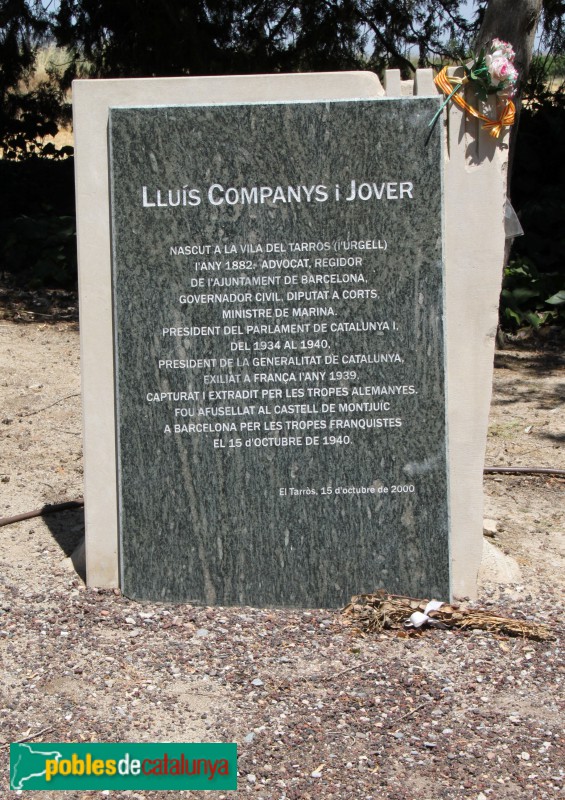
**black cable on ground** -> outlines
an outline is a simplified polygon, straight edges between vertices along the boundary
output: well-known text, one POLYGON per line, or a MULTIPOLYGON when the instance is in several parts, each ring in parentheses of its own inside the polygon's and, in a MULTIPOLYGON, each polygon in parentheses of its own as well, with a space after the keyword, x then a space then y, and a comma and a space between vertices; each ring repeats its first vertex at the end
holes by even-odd
POLYGON ((62 511, 80 508, 84 506, 84 500, 80 498, 76 500, 55 504, 48 504, 37 510, 9 517, 0 518, 0 527, 2 527, 17 522, 62 511))
POLYGON ((537 475, 551 475, 561 477, 565 477, 565 470, 549 468, 519 467, 486 467, 484 470, 484 474, 514 474, 537 475))

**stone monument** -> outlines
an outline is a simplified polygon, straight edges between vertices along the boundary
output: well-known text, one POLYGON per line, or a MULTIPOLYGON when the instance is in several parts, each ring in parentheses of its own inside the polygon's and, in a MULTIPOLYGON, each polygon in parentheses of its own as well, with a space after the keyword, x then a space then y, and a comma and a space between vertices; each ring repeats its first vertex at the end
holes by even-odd
POLYGON ((110 128, 122 587, 133 596, 216 604, 339 606, 355 591, 387 584, 393 592, 449 596, 449 574, 443 323, 443 289, 440 128, 428 129, 440 98, 413 98, 406 100, 111 109, 110 128))
MULTIPOLYGON (((478 309, 488 291, 494 300, 497 283, 480 277, 466 331, 458 330, 460 280, 468 263, 450 237, 453 191, 467 158, 454 171, 445 157, 443 125, 428 126, 440 105, 428 72, 419 72, 414 96, 406 96, 396 74, 388 73, 387 98, 375 77, 364 73, 134 81, 79 81, 75 85, 81 327, 85 413, 85 483, 88 582, 100 586, 119 586, 133 598, 227 605, 340 606, 354 593, 378 589, 446 599, 453 593, 473 595, 480 556, 482 509, 477 467, 485 444, 474 440, 463 468, 459 446, 485 424, 491 382, 478 394, 469 382, 491 371, 487 351, 474 360, 472 374, 453 384, 470 338, 492 345, 493 309, 478 309), (480 500, 471 520, 461 491, 480 500)), ((485 241, 492 254, 503 247, 503 193, 488 198, 500 206, 500 230, 485 241)), ((504 162, 492 148, 496 169, 485 170, 498 190, 504 162)), ((463 120, 450 112, 452 129, 463 120)))

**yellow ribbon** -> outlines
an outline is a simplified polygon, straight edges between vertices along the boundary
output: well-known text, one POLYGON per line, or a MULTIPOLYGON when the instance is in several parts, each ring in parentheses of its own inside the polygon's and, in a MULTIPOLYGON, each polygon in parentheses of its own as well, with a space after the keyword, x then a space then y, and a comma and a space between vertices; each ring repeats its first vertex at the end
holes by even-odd
MULTIPOLYGON (((494 138, 498 138, 502 132, 504 127, 509 127, 514 124, 515 118, 515 105, 511 100, 507 100, 505 105, 498 119, 494 120, 475 109, 457 92, 450 98, 463 110, 472 116, 484 122, 482 127, 494 138)), ((467 78, 451 78, 447 76, 447 67, 444 67, 433 81, 444 94, 449 95, 453 93, 453 85, 467 83, 467 78)))

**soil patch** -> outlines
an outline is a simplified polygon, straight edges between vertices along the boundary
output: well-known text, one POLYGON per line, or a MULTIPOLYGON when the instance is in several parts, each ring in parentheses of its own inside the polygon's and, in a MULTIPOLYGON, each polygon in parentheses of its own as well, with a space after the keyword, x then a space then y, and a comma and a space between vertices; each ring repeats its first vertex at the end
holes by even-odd
MULTIPOLYGON (((538 643, 480 632, 425 631, 413 636, 400 634, 359 635, 336 610, 279 610, 208 608, 132 602, 115 591, 87 590, 67 558, 84 533, 82 509, 0 527, 0 652, 4 663, 0 681, 0 719, 5 743, 28 737, 35 741, 237 741, 239 752, 239 796, 286 800, 378 800, 541 800, 563 796, 562 599, 564 480, 545 476, 489 476, 485 479, 486 515, 498 523, 490 543, 518 561, 521 579, 507 584, 481 583, 480 602, 486 609, 551 625, 557 641, 538 643)), ((24 325, 0 319, 2 366, 0 385, 1 420, 0 517, 82 496, 81 418, 78 329, 72 321, 24 325)), ((565 380, 563 360, 557 352, 511 349, 497 354, 487 464, 563 467, 565 380)), ((112 792, 112 798, 163 800, 192 792, 112 792)), ((17 797, 7 789, 8 746, 1 749, 4 798, 17 797)), ((100 792, 65 792, 65 800, 100 797, 100 792)), ((45 791, 43 800, 59 800, 61 793, 45 791)))

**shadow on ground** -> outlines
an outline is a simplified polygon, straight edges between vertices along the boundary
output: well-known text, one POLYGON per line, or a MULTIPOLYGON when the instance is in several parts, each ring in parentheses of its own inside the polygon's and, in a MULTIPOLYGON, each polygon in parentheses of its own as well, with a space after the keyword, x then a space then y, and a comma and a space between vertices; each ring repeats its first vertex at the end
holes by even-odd
POLYGON ((4 272, 0 274, 0 318, 20 323, 55 323, 63 321, 78 322, 78 298, 76 289, 52 289, 44 287, 31 288, 19 286, 12 276, 4 272))
POLYGON ((500 370, 493 405, 506 406, 524 402, 536 404, 538 409, 551 410, 565 403, 565 382, 556 380, 549 383, 541 380, 548 378, 561 378, 565 373, 565 359, 561 354, 544 352, 512 352, 498 351, 495 355, 495 369, 500 370), (528 379, 524 381, 524 371, 528 379))
POLYGON ((84 553, 84 533, 85 529, 84 508, 69 510, 45 515, 43 518, 52 536, 63 552, 65 556, 72 559, 74 567, 82 580, 86 581, 84 553))

